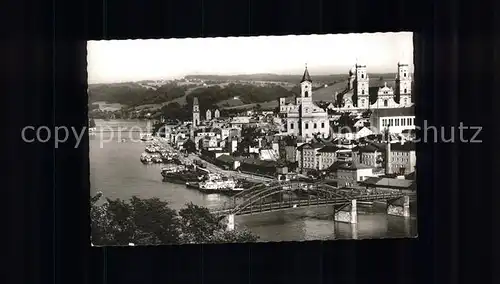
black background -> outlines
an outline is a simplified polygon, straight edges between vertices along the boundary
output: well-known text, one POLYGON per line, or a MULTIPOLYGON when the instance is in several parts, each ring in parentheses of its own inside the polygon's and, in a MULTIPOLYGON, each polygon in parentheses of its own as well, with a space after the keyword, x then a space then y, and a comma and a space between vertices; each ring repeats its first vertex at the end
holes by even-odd
POLYGON ((499 56, 498 23, 492 22, 500 9, 487 2, 373 1, 262 0, 244 1, 146 1, 142 0, 84 1, 39 1, 25 2, 9 0, 1 11, 3 40, 0 45, 4 71, 2 75, 3 126, 2 145, 4 169, 1 184, 6 189, 3 202, 7 226, 0 231, 6 239, 0 255, 6 258, 3 267, 8 274, 7 283, 262 283, 471 283, 492 283, 492 247, 498 219, 492 210, 498 202, 498 163, 493 132, 498 128, 498 98, 499 56), (82 127, 87 124, 86 69, 86 40, 109 39, 149 39, 153 38, 379 32, 415 31, 415 80, 417 123, 440 126, 482 125, 481 144, 419 144, 417 149, 419 225, 419 239, 412 239, 279 243, 240 245, 199 245, 120 248, 90 248, 88 207, 89 189, 88 140, 84 139, 76 150, 72 140, 54 150, 53 143, 26 144, 21 141, 20 130, 27 125, 82 127))

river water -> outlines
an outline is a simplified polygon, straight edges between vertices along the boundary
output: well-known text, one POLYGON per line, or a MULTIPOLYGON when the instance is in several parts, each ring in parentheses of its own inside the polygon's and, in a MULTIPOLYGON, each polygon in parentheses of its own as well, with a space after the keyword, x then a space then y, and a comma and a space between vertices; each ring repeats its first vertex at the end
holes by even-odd
MULTIPOLYGON (((107 121, 95 120, 98 131, 95 136, 90 136, 90 169, 91 195, 101 190, 107 198, 113 198, 128 199, 134 195, 143 198, 157 197, 168 202, 173 209, 179 209, 189 202, 210 208, 222 205, 229 198, 218 194, 204 194, 196 190, 187 188, 183 185, 162 182, 159 165, 143 165, 139 160, 139 156, 144 150, 144 143, 139 141, 140 133, 125 130, 140 127, 145 130, 148 124, 144 121, 122 120, 107 121), (113 129, 117 131, 111 132, 99 133, 99 128, 113 129), (120 127, 120 138, 117 132, 120 127)), ((408 218, 389 216, 385 213, 385 206, 381 204, 370 206, 358 206, 358 224, 354 225, 334 222, 332 218, 332 208, 328 206, 310 209, 306 208, 258 214, 246 216, 236 216, 235 220, 236 226, 243 226, 259 236, 261 241, 293 241, 310 240, 392 238, 413 237, 417 235, 416 205, 411 205, 412 217, 408 218)))

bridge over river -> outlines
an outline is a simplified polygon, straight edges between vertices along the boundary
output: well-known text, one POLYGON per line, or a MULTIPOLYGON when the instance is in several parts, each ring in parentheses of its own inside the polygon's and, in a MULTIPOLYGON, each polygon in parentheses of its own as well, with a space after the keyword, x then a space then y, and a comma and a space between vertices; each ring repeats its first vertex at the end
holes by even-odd
POLYGON ((329 206, 333 207, 332 213, 338 222, 357 223, 357 202, 364 202, 383 201, 387 202, 387 213, 391 215, 406 217, 410 217, 410 211, 409 209, 410 197, 416 193, 403 192, 396 190, 381 190, 365 189, 360 187, 354 188, 337 188, 322 181, 313 183, 294 182, 276 182, 265 184, 260 184, 241 192, 234 196, 231 201, 225 203, 219 208, 211 210, 212 213, 219 217, 221 221, 226 220, 229 231, 234 229, 234 217, 237 215, 244 215, 306 207, 329 206))

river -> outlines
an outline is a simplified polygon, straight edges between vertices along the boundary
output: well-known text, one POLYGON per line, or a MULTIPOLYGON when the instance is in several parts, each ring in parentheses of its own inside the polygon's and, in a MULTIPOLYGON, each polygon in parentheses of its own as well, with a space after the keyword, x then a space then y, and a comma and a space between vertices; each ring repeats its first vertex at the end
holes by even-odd
MULTIPOLYGON (((123 130, 138 126, 146 130, 148 124, 144 121, 122 120, 105 121, 101 120, 95 120, 97 129, 104 127, 111 129, 122 129, 120 139, 117 132, 98 133, 90 138, 90 172, 91 194, 101 190, 107 198, 113 198, 128 199, 134 195, 143 198, 157 197, 168 202, 173 209, 179 209, 189 202, 210 208, 219 206, 226 201, 227 197, 216 194, 203 194, 196 190, 187 188, 183 185, 162 182, 160 171, 161 165, 143 165, 139 160, 139 156, 144 150, 144 142, 138 142, 140 133, 123 130)), ((390 238, 413 237, 417 235, 416 206, 412 204, 412 217, 408 218, 389 216, 385 213, 385 205, 363 206, 358 206, 358 224, 354 225, 334 222, 332 218, 332 211, 331 207, 304 208, 245 216, 237 216, 235 220, 236 226, 243 226, 259 236, 261 241, 294 241, 309 240, 390 238)))

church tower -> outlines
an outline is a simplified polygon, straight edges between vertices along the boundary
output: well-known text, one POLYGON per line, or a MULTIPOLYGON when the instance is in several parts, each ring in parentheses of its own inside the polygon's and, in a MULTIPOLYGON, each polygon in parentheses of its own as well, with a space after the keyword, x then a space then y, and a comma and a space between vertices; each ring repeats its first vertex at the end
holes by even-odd
POLYGON ((399 103, 402 107, 406 107, 411 106, 411 85, 412 79, 409 70, 409 65, 407 64, 398 62, 398 71, 395 83, 396 93, 399 97, 399 103))
POLYGON ((306 65, 304 73, 302 79, 300 83, 301 93, 301 103, 305 106, 312 106, 312 81, 310 76, 306 65))
POLYGON ((354 93, 357 98, 357 108, 369 109, 369 77, 368 77, 366 65, 356 63, 356 70, 354 88, 354 93))
POLYGON ((200 123, 200 111, 198 102, 198 98, 196 96, 193 100, 193 104, 192 119, 192 125, 193 127, 197 127, 200 123))

